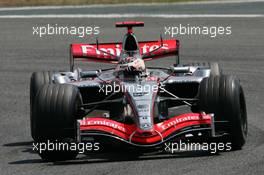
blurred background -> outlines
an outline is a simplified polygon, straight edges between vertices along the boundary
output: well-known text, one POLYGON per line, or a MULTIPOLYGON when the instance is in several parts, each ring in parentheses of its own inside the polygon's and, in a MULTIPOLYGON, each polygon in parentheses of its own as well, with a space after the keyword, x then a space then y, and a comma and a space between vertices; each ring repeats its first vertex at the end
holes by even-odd
MULTIPOLYGON (((127 3, 144 3, 142 2, 149 3, 153 3, 160 2, 164 3, 175 2, 183 2, 192 1, 190 0, 0 0, 0 6, 25 6, 44 5, 79 5, 98 4, 108 4, 127 3)), ((204 0, 191 0, 194 1, 206 1, 204 0)))

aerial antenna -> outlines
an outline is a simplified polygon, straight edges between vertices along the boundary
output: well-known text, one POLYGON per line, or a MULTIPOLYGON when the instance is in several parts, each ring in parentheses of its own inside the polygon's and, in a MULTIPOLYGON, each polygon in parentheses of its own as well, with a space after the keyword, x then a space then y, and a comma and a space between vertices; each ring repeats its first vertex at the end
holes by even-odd
POLYGON ((163 40, 161 32, 160 34, 160 38, 161 46, 163 46, 163 40))
POLYGON ((99 49, 99 42, 97 36, 96 39, 96 50, 105 54, 109 55, 114 58, 119 59, 119 56, 115 55, 112 54, 106 51, 99 49))
POLYGON ((96 47, 98 51, 99 49, 99 44, 97 36, 96 38, 96 47))

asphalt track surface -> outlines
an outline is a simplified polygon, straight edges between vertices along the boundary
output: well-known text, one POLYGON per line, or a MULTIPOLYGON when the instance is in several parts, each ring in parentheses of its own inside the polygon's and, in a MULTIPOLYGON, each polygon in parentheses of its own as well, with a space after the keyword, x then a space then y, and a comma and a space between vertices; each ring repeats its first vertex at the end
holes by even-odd
MULTIPOLYGON (((176 26, 181 23, 200 26, 204 25, 209 26, 232 26, 232 35, 215 37, 196 35, 181 35, 176 37, 181 41, 181 62, 204 61, 218 61, 226 74, 236 74, 240 79, 246 95, 249 127, 248 140, 242 151, 226 152, 211 156, 202 152, 194 152, 170 154, 166 153, 142 155, 138 157, 133 153, 119 153, 111 152, 92 155, 79 155, 77 159, 72 161, 51 163, 42 162, 38 155, 32 149, 32 142, 29 125, 29 84, 31 73, 35 71, 50 70, 68 70, 68 48, 70 43, 77 42, 95 42, 94 36, 90 36, 84 39, 74 36, 47 36, 40 38, 32 33, 32 26, 51 24, 57 24, 69 26, 78 25, 100 26, 99 42, 121 41, 125 29, 114 29, 114 22, 127 19, 87 19, 0 19, 0 92, 0 146, 0 174, 23 174, 27 175, 32 174, 119 174, 216 174, 264 174, 264 105, 263 101, 264 77, 264 36, 263 32, 264 24, 264 18, 259 18, 183 18, 168 19, 150 18, 137 18, 133 20, 145 21, 145 27, 136 29, 135 32, 140 40, 158 39, 160 31, 164 33, 164 26, 176 26)), ((252 13, 263 14, 264 3, 249 3, 242 10, 238 10, 239 6, 246 5, 241 3, 225 5, 242 14, 247 14, 247 7, 252 13)), ((169 58, 150 63, 151 65, 162 66, 166 67, 174 63, 174 59, 169 58)), ((86 68, 93 69, 107 67, 98 64, 90 63, 86 68)), ((204 9, 210 10, 210 6, 203 5, 204 9)), ((222 4, 215 8, 221 11, 222 4)), ((162 11, 162 7, 154 6, 162 11)), ((171 38, 166 34, 164 38, 171 38)), ((199 13, 204 14, 201 8, 199 13)))

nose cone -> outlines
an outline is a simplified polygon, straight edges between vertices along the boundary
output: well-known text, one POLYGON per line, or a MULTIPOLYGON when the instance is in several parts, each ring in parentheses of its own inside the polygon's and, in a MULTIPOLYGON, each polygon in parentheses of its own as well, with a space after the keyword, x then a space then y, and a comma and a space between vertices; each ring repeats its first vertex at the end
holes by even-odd
POLYGON ((126 93, 127 93, 129 97, 129 101, 135 113, 134 120, 138 128, 138 132, 145 133, 152 133, 154 129, 153 109, 158 87, 158 85, 157 81, 146 81, 140 83, 136 82, 130 83, 125 83, 124 86, 125 84, 126 93))
POLYGON ((142 130, 141 128, 137 128, 136 133, 142 136, 142 135, 145 136, 150 136, 155 134, 155 131, 153 127, 152 127, 147 130, 142 130))
POLYGON ((152 132, 153 130, 153 123, 152 116, 150 115, 146 116, 139 116, 137 117, 138 121, 137 124, 139 133, 140 132, 152 132))

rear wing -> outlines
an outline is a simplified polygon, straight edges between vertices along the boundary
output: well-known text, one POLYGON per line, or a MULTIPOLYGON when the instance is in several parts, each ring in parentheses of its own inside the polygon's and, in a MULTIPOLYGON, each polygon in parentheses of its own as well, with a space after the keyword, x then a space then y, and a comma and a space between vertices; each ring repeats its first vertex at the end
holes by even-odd
MULTIPOLYGON (((115 64, 119 61, 117 57, 121 55, 120 54, 122 50, 122 43, 100 43, 97 48, 97 44, 90 44, 81 43, 77 44, 71 44, 70 49, 70 68, 72 72, 74 68, 74 62, 77 61, 91 61, 109 63, 115 64), (103 53, 107 52, 111 54, 103 53)), ((179 41, 177 40, 163 40, 162 43, 163 44, 161 48, 157 50, 154 50, 161 46, 161 41, 145 41, 139 42, 140 52, 142 56, 143 54, 143 59, 147 61, 153 59, 176 55, 177 57, 179 54, 179 41)))

